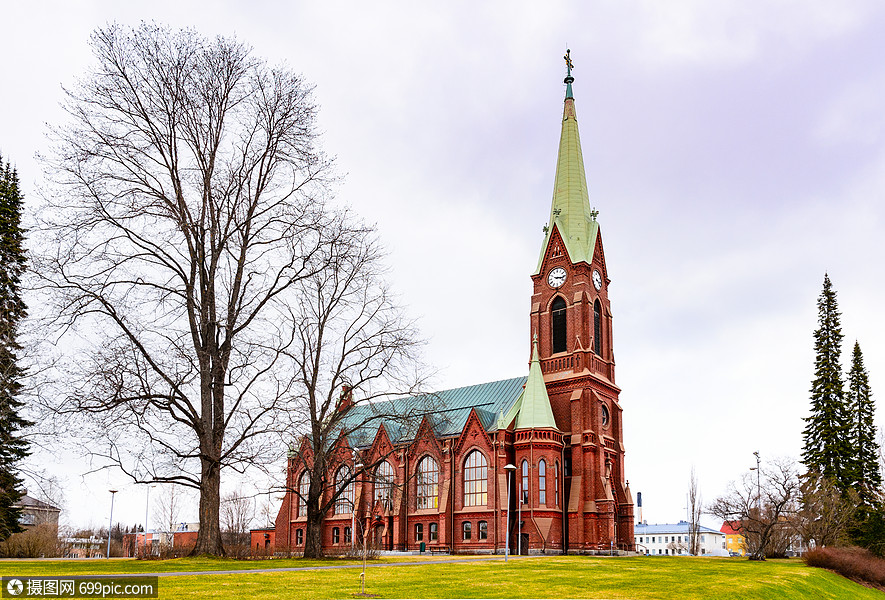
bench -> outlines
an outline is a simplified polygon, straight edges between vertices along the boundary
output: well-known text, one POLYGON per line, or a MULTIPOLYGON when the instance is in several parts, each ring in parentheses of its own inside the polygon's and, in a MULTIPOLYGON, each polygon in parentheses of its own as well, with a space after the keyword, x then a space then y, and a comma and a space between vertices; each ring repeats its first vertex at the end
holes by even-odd
POLYGON ((450 554, 450 548, 445 545, 432 545, 428 547, 432 555, 439 554, 450 554))

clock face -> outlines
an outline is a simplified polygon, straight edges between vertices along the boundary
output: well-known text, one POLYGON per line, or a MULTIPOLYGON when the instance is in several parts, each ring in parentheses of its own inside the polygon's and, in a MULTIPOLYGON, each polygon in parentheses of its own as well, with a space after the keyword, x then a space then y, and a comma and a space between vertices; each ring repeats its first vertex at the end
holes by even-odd
POLYGON ((561 267, 556 267, 549 272, 547 280, 548 284, 549 285, 554 288, 558 288, 563 285, 567 277, 567 273, 565 269, 561 267))
POLYGON ((594 270, 592 274, 592 278, 594 286, 597 291, 601 289, 602 285, 602 280, 601 275, 598 270, 594 270))

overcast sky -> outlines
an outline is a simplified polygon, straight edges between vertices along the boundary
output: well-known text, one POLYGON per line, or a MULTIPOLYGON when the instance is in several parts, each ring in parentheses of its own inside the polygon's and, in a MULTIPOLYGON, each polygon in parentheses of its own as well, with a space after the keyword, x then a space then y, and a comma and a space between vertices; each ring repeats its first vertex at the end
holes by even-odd
MULTIPOLYGON (((31 208, 42 176, 33 155, 46 148, 45 123, 61 123, 61 88, 85 72, 90 62, 89 32, 111 21, 132 25, 151 19, 177 27, 193 27, 206 35, 235 35, 272 63, 284 62, 315 84, 325 147, 346 177, 337 196, 378 227, 388 249, 393 285, 422 328, 440 389, 525 375, 530 348, 529 317, 531 282, 550 206, 563 100, 564 50, 571 47, 576 104, 591 201, 598 210, 610 276, 617 375, 624 415, 626 473, 634 493, 642 491, 648 523, 674 522, 685 516, 685 494, 692 465, 696 468, 706 502, 755 464, 754 449, 764 457, 799 456, 812 372, 816 301, 826 271, 837 289, 845 338, 844 363, 856 338, 861 343, 876 398, 884 403, 885 244, 882 240, 885 180, 885 4, 878 1, 750 0, 539 2, 183 2, 16 2, 4 6, 4 35, 0 37, 0 153, 17 166, 31 208)), ((66 478, 68 520, 74 524, 102 523, 109 507, 108 487, 120 488, 114 515, 127 524, 144 521, 145 490, 109 473, 81 479, 82 463, 43 461, 66 478)))

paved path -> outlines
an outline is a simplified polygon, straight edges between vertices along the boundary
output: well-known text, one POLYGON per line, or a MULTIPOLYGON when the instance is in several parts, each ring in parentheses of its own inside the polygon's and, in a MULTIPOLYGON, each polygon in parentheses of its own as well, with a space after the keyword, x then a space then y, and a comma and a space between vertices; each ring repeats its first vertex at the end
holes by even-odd
MULTIPOLYGON (((336 569, 362 569, 362 563, 343 565, 330 565, 299 567, 225 570, 137 573, 105 574, 97 575, 79 574, 77 576, 103 578, 144 577, 166 577, 189 576, 242 574, 261 573, 288 572, 336 569)), ((503 556, 491 556, 489 557, 458 559, 449 559, 402 562, 378 563, 367 563, 367 568, 396 567, 441 564, 450 564, 495 561, 504 561, 503 556)), ((511 560, 528 557, 512 556, 511 560)))

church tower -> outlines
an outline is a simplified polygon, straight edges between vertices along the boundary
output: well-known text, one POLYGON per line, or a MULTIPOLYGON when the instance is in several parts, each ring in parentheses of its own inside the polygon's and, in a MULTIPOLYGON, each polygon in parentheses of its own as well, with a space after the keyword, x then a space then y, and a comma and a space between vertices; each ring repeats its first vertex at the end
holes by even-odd
POLYGON ((532 277, 534 289, 531 304, 531 331, 537 342, 537 358, 555 421, 555 428, 563 434, 564 546, 574 552, 615 549, 633 550, 633 501, 624 473, 624 453, 621 406, 618 401, 620 389, 616 386, 611 304, 609 299, 610 275, 606 266, 597 211, 590 206, 572 87, 572 64, 568 52, 565 57, 567 66, 566 91, 551 211, 537 267, 532 277))

